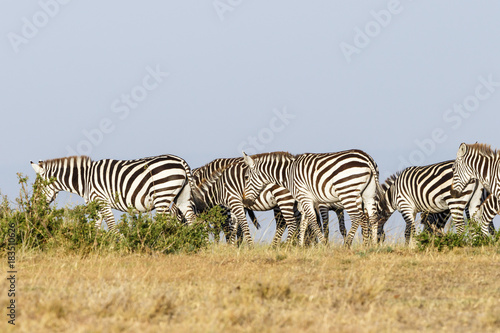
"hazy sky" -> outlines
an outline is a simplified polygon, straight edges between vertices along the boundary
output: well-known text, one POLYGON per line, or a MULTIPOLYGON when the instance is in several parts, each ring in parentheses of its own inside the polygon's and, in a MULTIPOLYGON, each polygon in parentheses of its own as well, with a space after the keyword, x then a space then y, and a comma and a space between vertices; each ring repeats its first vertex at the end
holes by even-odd
MULTIPOLYGON (((95 159, 107 158, 126 159, 169 153, 181 156, 194 168, 220 157, 239 156, 242 149, 250 153, 284 150, 294 153, 338 151, 353 148, 361 149, 373 156, 379 166, 382 179, 408 165, 424 165, 454 158, 460 142, 485 142, 500 149, 498 129, 500 117, 500 2, 496 1, 267 1, 227 0, 129 1, 72 1, 64 0, 10 1, 0 3, 0 102, 3 118, 1 124, 0 191, 12 200, 18 194, 16 171, 34 177, 29 161, 84 153, 95 159)), ((395 228, 403 228, 402 217, 397 212, 391 220, 395 228)), ((62 196, 57 203, 78 202, 75 197, 62 196)), ((263 224, 267 225, 271 215, 262 214, 263 224)))

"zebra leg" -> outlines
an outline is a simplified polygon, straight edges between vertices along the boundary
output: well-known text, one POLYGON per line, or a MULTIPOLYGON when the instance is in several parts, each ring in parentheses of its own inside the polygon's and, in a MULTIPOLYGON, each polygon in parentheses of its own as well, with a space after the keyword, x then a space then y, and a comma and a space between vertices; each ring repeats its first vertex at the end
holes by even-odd
POLYGON ((416 214, 411 210, 407 209, 402 211, 401 212, 406 224, 405 231, 405 238, 406 246, 407 244, 410 248, 414 248, 416 246, 414 238, 416 230, 415 225, 415 216, 416 214))
POLYGON ((241 225, 242 224, 237 223, 237 228, 236 233, 237 237, 236 242, 236 244, 239 248, 242 245, 243 241, 243 231, 241 225))
POLYGON ((280 210, 276 207, 275 209, 274 207, 274 213, 276 224, 276 232, 271 244, 274 247, 278 245, 281 241, 282 236, 286 228, 286 222, 280 210))
POLYGON ((321 243, 325 243, 325 238, 319 229, 316 216, 316 212, 314 208, 313 202, 309 200, 298 200, 301 201, 302 211, 302 219, 300 225, 299 246, 304 246, 304 243, 306 230, 309 225, 312 227, 313 233, 321 243))
MULTIPOLYGON (((339 224, 339 230, 341 234, 344 239, 346 238, 347 233, 345 225, 344 214, 344 210, 342 209, 336 209, 334 210, 337 216, 339 224)), ((326 239, 326 234, 325 237, 326 239)))
POLYGON ((249 227, 245 212, 244 206, 239 204, 231 206, 231 216, 233 216, 237 226, 241 227, 243 235, 243 240, 247 242, 249 245, 253 245, 253 240, 251 236, 249 227))
POLYGON ((118 230, 115 225, 115 221, 113 213, 110 207, 108 206, 102 206, 99 212, 102 217, 105 220, 108 227, 108 231, 118 234, 118 230))
POLYGON ((385 241, 386 235, 383 227, 385 223, 378 223, 377 238, 377 242, 379 243, 383 243, 385 241))
POLYGON ((430 217, 428 212, 421 212, 420 217, 421 223, 424 227, 424 232, 431 233, 433 232, 433 228, 431 226, 432 222, 430 221, 430 217))
POLYGON ((101 212, 98 212, 98 218, 95 223, 95 228, 98 229, 102 229, 102 223, 104 219, 104 218, 101 212))
MULTIPOLYGON (((294 207, 296 202, 290 192, 286 189, 282 187, 278 186, 272 186, 271 191, 272 195, 275 197, 281 216, 284 220, 288 229, 288 234, 286 242, 289 242, 294 236, 297 226, 294 207)), ((278 231, 278 225, 277 227, 277 233, 278 231)), ((281 239, 282 234, 279 238, 281 239)), ((278 223, 278 220, 275 221, 278 223)))
POLYGON ((481 230, 484 235, 488 235, 489 234, 493 235, 495 232, 494 224, 493 223, 493 219, 498 213, 500 209, 500 203, 498 199, 493 195, 489 195, 483 203, 481 204, 482 216, 480 220, 481 222, 481 230))
POLYGON ((445 227, 447 222, 451 215, 451 212, 448 210, 445 211, 437 214, 432 215, 435 221, 436 228, 438 233, 444 234, 445 227))
POLYGON ((457 234, 462 234, 464 231, 465 224, 464 219, 464 215, 463 208, 461 209, 457 207, 454 207, 450 209, 453 221, 454 222, 457 234))
POLYGON ((291 243, 293 239, 297 236, 297 232, 300 226, 300 224, 302 216, 298 208, 293 205, 291 210, 281 210, 281 213, 286 223, 286 227, 288 228, 288 232, 287 237, 285 241, 287 243, 291 243))
POLYGON ((365 242, 365 245, 369 238, 370 231, 368 227, 368 221, 366 217, 362 208, 362 199, 360 193, 349 193, 351 194, 346 194, 340 197, 342 205, 349 215, 351 219, 351 227, 344 241, 344 245, 347 247, 351 247, 356 231, 361 223, 364 244, 365 242))
POLYGON ((321 216, 322 226, 322 230, 327 243, 329 239, 329 211, 328 207, 324 206, 320 206, 319 208, 319 212, 321 216))
POLYGON ((181 211, 175 203, 172 203, 172 204, 169 210, 162 211, 157 209, 157 212, 170 214, 174 216, 179 222, 185 222, 181 211))
POLYGON ((346 247, 350 247, 354 238, 356 232, 360 224, 361 223, 365 223, 363 220, 365 219, 364 214, 360 212, 359 212, 357 208, 353 209, 352 207, 348 207, 344 205, 345 209, 349 215, 351 219, 351 227, 345 239, 344 240, 344 244, 346 247))

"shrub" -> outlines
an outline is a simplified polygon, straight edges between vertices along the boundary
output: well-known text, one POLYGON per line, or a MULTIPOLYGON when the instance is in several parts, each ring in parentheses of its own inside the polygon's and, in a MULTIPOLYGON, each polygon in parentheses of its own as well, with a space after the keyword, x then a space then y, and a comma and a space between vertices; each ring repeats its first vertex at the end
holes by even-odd
MULTIPOLYGON (((218 225, 218 220, 212 220, 208 223, 198 222, 191 226, 185 225, 168 215, 136 214, 132 212, 123 215, 118 226, 121 236, 95 227, 95 222, 99 220, 99 202, 92 202, 87 205, 61 209, 49 205, 42 189, 47 183, 38 176, 30 191, 28 184, 28 178, 18 174, 21 188, 19 198, 16 199, 17 208, 11 208, 8 199, 4 196, 0 205, 0 250, 5 251, 9 245, 9 236, 10 226, 15 226, 16 231, 15 244, 17 249, 28 250, 44 250, 52 248, 57 248, 70 251, 78 251, 86 253, 99 250, 124 250, 128 252, 159 252, 163 253, 194 252, 208 245, 209 241, 209 233, 213 229, 211 225, 218 225)), ((207 217, 217 217, 220 213, 215 210, 207 213, 207 217)))
POLYGON ((226 210, 219 206, 214 206, 209 210, 202 212, 198 217, 198 222, 206 224, 209 232, 213 237, 216 242, 218 242, 220 237, 220 233, 223 232, 225 236, 229 235, 230 229, 229 231, 229 226, 227 223, 228 215, 226 210))
POLYGON ((6 198, 3 200, 0 228, 0 248, 4 249, 7 245, 9 226, 15 225, 16 233, 16 240, 15 245, 28 249, 38 248, 43 249, 50 241, 59 230, 62 223, 64 210, 55 208, 50 209, 45 196, 42 190, 42 186, 47 183, 37 177, 30 194, 27 183, 28 178, 18 174, 19 182, 21 186, 20 194, 16 201, 18 206, 17 210, 11 209, 6 198))
POLYGON ((120 246, 128 251, 155 252, 167 253, 188 252, 195 252, 207 246, 209 242, 209 229, 207 224, 203 223, 194 223, 191 227, 180 222, 174 217, 163 214, 157 214, 153 217, 152 214, 135 214, 131 211, 127 214, 123 214, 118 227, 123 237, 120 241, 120 246))
POLYGON ((471 247, 492 246, 496 246, 500 245, 500 233, 496 232, 494 236, 486 236, 482 233, 480 224, 474 220, 471 219, 465 229, 464 233, 460 234, 455 233, 451 229, 446 233, 439 235, 424 231, 416 236, 417 243, 420 250, 424 250, 428 248, 434 248, 440 251, 446 248, 451 249, 458 247, 471 247))

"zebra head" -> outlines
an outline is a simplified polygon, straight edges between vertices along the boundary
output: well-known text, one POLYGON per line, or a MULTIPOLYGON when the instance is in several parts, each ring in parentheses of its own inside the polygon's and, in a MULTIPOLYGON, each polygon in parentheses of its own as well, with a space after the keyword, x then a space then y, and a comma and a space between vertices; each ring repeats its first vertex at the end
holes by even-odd
POLYGON ((259 169, 259 162, 253 159, 244 152, 243 151, 244 162, 247 167, 244 178, 245 182, 245 185, 243 197, 243 203, 248 206, 253 205, 255 201, 258 196, 270 182, 270 181, 265 178, 263 174, 259 169))
POLYGON ((55 182, 52 178, 50 171, 46 169, 44 165, 44 161, 39 161, 38 164, 34 163, 30 161, 31 165, 35 171, 37 175, 39 175, 43 181, 42 190, 46 197, 47 203, 54 201, 57 195, 60 190, 56 187, 55 182))
POLYGON ((459 148, 456 159, 452 167, 453 173, 453 178, 451 192, 452 197, 457 198, 461 196, 463 191, 466 186, 470 183, 471 179, 475 178, 474 173, 469 163, 468 158, 468 148, 466 144, 462 143, 459 148))
POLYGON ((377 200, 378 230, 378 236, 380 242, 385 236, 383 229, 384 225, 396 209, 395 206, 396 184, 396 180, 399 175, 399 173, 392 175, 381 185, 381 191, 377 193, 377 200))

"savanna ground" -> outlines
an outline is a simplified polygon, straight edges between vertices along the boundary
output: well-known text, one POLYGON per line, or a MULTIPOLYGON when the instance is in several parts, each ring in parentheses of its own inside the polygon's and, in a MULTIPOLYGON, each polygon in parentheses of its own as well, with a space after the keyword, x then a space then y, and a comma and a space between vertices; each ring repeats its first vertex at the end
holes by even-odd
MULTIPOLYGON (((398 246, 367 249, 362 247, 346 249, 337 246, 308 248, 272 249, 266 246, 239 249, 223 244, 215 244, 195 254, 156 255, 152 254, 70 254, 56 251, 24 253, 17 258, 18 288, 16 328, 23 332, 160 332, 206 332, 331 331, 354 332, 415 331, 500 331, 500 251, 496 248, 465 248, 441 251, 431 250, 426 251, 410 250, 398 246)), ((6 310, 8 282, 5 278, 0 285, 0 305, 6 310)), ((2 333, 11 328, 4 314, 0 327, 2 333)), ((7 272, 6 258, 2 258, 2 271, 7 272)))
MULTIPOLYGON (((500 236, 484 240, 470 229, 463 237, 450 233, 440 238, 420 235, 418 249, 409 249, 397 242, 374 247, 365 247, 358 243, 348 250, 338 243, 300 248, 293 246, 274 248, 264 244, 238 247, 210 242, 210 233, 218 233, 217 223, 201 223, 189 228, 167 218, 131 214, 122 216, 119 224, 121 236, 118 241, 111 233, 97 230, 93 226, 98 205, 60 209, 48 206, 35 186, 32 192, 27 186, 25 179, 20 177, 21 193, 14 206, 6 197, 0 205, 0 268, 8 276, 8 249, 13 240, 16 250, 16 326, 9 325, 8 311, 10 282, 6 278, 0 279, 0 306, 3 310, 0 331, 41 332, 238 332, 380 332, 415 331, 500 332, 500 236), (12 222, 16 227, 15 241, 9 237, 12 222)), ((204 221, 223 221, 220 212, 215 211, 204 217, 204 221)))

